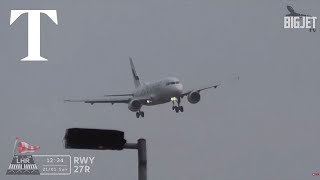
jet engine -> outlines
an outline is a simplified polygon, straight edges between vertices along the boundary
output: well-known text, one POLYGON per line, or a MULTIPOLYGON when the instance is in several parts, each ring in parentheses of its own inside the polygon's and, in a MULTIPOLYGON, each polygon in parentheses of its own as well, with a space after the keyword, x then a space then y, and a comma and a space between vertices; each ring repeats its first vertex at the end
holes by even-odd
POLYGON ((191 104, 195 104, 199 102, 201 98, 200 93, 198 92, 191 92, 191 94, 190 92, 187 98, 188 100, 191 104))
POLYGON ((131 100, 128 104, 128 109, 133 112, 135 112, 139 111, 142 106, 142 104, 137 100, 131 100))

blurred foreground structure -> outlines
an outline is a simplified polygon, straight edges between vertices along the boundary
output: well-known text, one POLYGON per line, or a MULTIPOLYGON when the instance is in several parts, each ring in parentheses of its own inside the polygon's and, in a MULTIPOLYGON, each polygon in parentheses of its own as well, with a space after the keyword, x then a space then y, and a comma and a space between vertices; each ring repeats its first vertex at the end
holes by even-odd
POLYGON ((66 130, 66 133, 64 139, 65 144, 65 148, 70 149, 80 149, 103 150, 115 150, 132 149, 136 149, 138 152, 138 180, 147 180, 147 160, 146 139, 138 139, 137 143, 128 143, 124 137, 124 132, 115 130, 88 129, 80 128, 72 128, 66 130))

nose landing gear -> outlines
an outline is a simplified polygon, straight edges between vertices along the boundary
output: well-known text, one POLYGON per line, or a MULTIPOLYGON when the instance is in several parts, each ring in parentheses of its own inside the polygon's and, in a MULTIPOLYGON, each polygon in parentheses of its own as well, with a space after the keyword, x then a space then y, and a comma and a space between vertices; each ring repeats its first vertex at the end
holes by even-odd
POLYGON ((142 119, 144 116, 144 111, 140 111, 140 109, 137 113, 136 111, 136 116, 138 119, 141 115, 142 119))
POLYGON ((173 110, 177 113, 185 111, 184 110, 183 106, 180 106, 181 100, 180 98, 172 98, 172 104, 173 102, 172 110, 173 110), (177 102, 177 106, 175 106, 175 102, 177 102))

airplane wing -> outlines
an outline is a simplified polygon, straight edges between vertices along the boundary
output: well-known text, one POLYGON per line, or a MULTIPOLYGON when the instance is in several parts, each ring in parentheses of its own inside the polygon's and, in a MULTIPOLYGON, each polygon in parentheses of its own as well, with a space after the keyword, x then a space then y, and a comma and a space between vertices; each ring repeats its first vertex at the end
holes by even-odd
POLYGON ((65 102, 80 102, 92 104, 99 103, 109 103, 113 104, 118 103, 129 103, 132 99, 132 97, 124 97, 120 96, 118 97, 107 97, 92 99, 86 99, 70 100, 65 100, 65 102))
POLYGON ((291 13, 286 15, 287 16, 293 16, 298 17, 302 17, 306 16, 307 17, 311 17, 310 15, 295 13, 291 13))
POLYGON ((114 97, 119 96, 131 96, 132 98, 133 94, 112 94, 110 95, 104 95, 104 97, 109 97, 116 96, 114 97))
POLYGON ((64 100, 64 102, 80 102, 84 103, 93 104, 91 105, 98 103, 109 103, 113 105, 114 104, 118 103, 122 103, 126 104, 130 102, 132 100, 137 100, 141 102, 142 104, 146 104, 148 101, 152 101, 152 98, 148 97, 144 97, 134 98, 131 96, 130 97, 120 96, 115 97, 115 95, 111 95, 111 96, 99 98, 93 99, 76 99, 64 100))
POLYGON ((301 16, 311 17, 311 15, 301 14, 297 14, 297 16, 303 17, 301 16))
MULTIPOLYGON (((212 88, 216 89, 218 87, 221 85, 221 82, 219 83, 207 86, 200 88, 191 89, 184 92, 182 94, 180 97, 183 98, 183 97, 188 95, 192 92, 196 92, 200 93, 201 91, 206 90, 212 88)), ((240 76, 236 74, 233 74, 233 75, 232 79, 235 80, 240 80, 240 76)))
POLYGON ((207 86, 202 88, 188 90, 184 92, 181 96, 181 98, 188 95, 192 92, 198 92, 199 93, 201 91, 206 90, 212 88, 216 89, 217 87, 221 85, 220 82, 219 84, 207 86))

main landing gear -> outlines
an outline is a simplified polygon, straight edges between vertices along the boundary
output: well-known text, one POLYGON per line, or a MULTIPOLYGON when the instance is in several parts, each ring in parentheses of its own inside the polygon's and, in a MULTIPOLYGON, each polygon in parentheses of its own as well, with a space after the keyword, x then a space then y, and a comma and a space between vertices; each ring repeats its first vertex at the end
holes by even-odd
POLYGON ((177 113, 179 113, 179 110, 181 112, 185 111, 184 110, 183 106, 173 106, 172 109, 177 113))
POLYGON ((185 111, 184 110, 183 106, 180 106, 181 99, 179 98, 174 98, 176 97, 172 98, 172 104, 173 102, 172 110, 173 110, 177 113, 185 111), (175 106, 175 102, 177 102, 177 106, 175 106))
POLYGON ((144 111, 140 111, 140 109, 137 113, 136 111, 136 116, 138 119, 141 115, 142 119, 144 116, 144 111))

